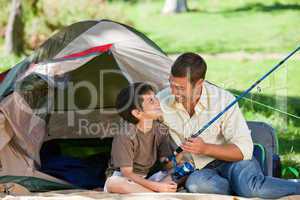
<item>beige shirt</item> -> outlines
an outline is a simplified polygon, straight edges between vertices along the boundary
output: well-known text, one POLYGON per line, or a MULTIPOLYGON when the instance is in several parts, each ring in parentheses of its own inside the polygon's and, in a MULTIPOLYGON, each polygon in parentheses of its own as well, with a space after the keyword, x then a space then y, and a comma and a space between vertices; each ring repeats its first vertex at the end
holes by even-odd
MULTIPOLYGON (((167 88, 159 92, 156 96, 159 98, 164 115, 163 116, 165 125, 169 127, 171 136, 178 146, 181 143, 199 130, 209 121, 226 107, 231 102, 236 98, 231 93, 205 81, 203 85, 201 97, 195 107, 195 114, 191 117, 185 109, 182 104, 175 101, 175 97, 171 93, 171 89, 167 88)), ((252 158, 253 148, 253 144, 250 131, 237 103, 220 118, 215 122, 205 131, 200 136, 206 143, 215 144, 234 144, 242 151, 244 161, 252 158)), ((197 168, 201 169, 215 159, 207 156, 191 154, 197 168)))

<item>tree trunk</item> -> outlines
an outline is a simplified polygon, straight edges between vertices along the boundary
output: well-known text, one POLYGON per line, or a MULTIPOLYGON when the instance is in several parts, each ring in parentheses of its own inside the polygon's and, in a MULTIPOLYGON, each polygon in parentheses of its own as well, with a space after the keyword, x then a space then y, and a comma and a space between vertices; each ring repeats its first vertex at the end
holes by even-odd
POLYGON ((188 11, 187 2, 187 0, 166 0, 162 12, 164 14, 179 13, 188 11))
POLYGON ((39 10, 38 9, 38 5, 37 5, 39 0, 33 0, 29 1, 29 2, 34 14, 37 15, 39 10))
POLYGON ((23 51, 23 47, 24 25, 22 21, 22 9, 21 0, 13 0, 10 14, 6 30, 5 37, 5 54, 9 54, 13 53, 18 55, 22 53, 23 51))

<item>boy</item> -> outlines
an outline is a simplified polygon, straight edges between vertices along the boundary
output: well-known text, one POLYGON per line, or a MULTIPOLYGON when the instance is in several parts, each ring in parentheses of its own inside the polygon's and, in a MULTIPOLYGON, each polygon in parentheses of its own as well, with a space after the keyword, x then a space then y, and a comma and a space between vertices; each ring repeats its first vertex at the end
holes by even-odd
POLYGON ((144 83, 135 83, 124 89, 119 93, 116 102, 116 108, 120 116, 129 123, 129 131, 125 133, 121 133, 114 137, 112 146, 111 159, 111 165, 107 171, 113 171, 113 175, 107 179, 104 190, 108 192, 124 194, 138 192, 176 192, 177 186, 175 182, 171 181, 169 177, 165 179, 161 182, 153 181, 151 179, 145 179, 150 169, 158 159, 165 157, 172 154, 168 141, 168 132, 165 126, 164 126, 157 121, 162 115, 159 102, 155 95, 153 88, 149 85, 144 83))

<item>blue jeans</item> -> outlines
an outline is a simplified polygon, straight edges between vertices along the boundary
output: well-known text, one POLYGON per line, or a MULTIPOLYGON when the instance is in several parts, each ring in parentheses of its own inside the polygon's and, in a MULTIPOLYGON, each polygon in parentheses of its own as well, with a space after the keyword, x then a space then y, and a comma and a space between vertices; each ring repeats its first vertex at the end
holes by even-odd
POLYGON ((293 195, 300 194, 300 183, 293 182, 286 180, 272 177, 268 176, 264 176, 261 168, 255 158, 251 160, 246 160, 235 162, 222 162, 218 165, 213 167, 207 167, 201 170, 197 170, 191 174, 188 178, 186 182, 186 188, 189 192, 196 193, 210 193, 230 195, 234 194, 245 197, 274 198, 278 198, 289 195, 293 195))

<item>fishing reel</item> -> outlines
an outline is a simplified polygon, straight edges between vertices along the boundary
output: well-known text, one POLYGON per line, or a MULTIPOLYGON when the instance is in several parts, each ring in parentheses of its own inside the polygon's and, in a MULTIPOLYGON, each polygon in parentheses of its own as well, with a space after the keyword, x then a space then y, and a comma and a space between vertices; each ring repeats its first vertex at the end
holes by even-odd
POLYGON ((193 172, 194 172, 195 168, 193 164, 190 162, 184 162, 183 164, 179 165, 176 166, 173 173, 171 175, 173 181, 177 183, 179 183, 183 181, 184 178, 184 182, 188 176, 189 175, 193 172))
POLYGON ((171 176, 172 180, 178 184, 178 185, 182 185, 186 180, 188 176, 189 175, 193 172, 195 171, 195 167, 193 163, 190 161, 186 161, 182 163, 178 164, 175 155, 173 155, 168 157, 168 160, 172 162, 173 169, 172 170, 171 176))
MULTIPOLYGON (((168 165, 169 165, 168 167, 166 168, 172 169, 169 174, 171 175, 172 181, 176 182, 178 185, 179 186, 184 184, 188 176, 189 175, 195 171, 195 167, 192 161, 185 161, 181 163, 177 163, 176 157, 173 153, 173 155, 166 157, 161 160, 161 163, 163 163, 167 166, 168 165), (171 167, 169 164, 171 164, 172 162, 172 166, 171 167)), ((169 171, 168 169, 165 170, 169 171)))

